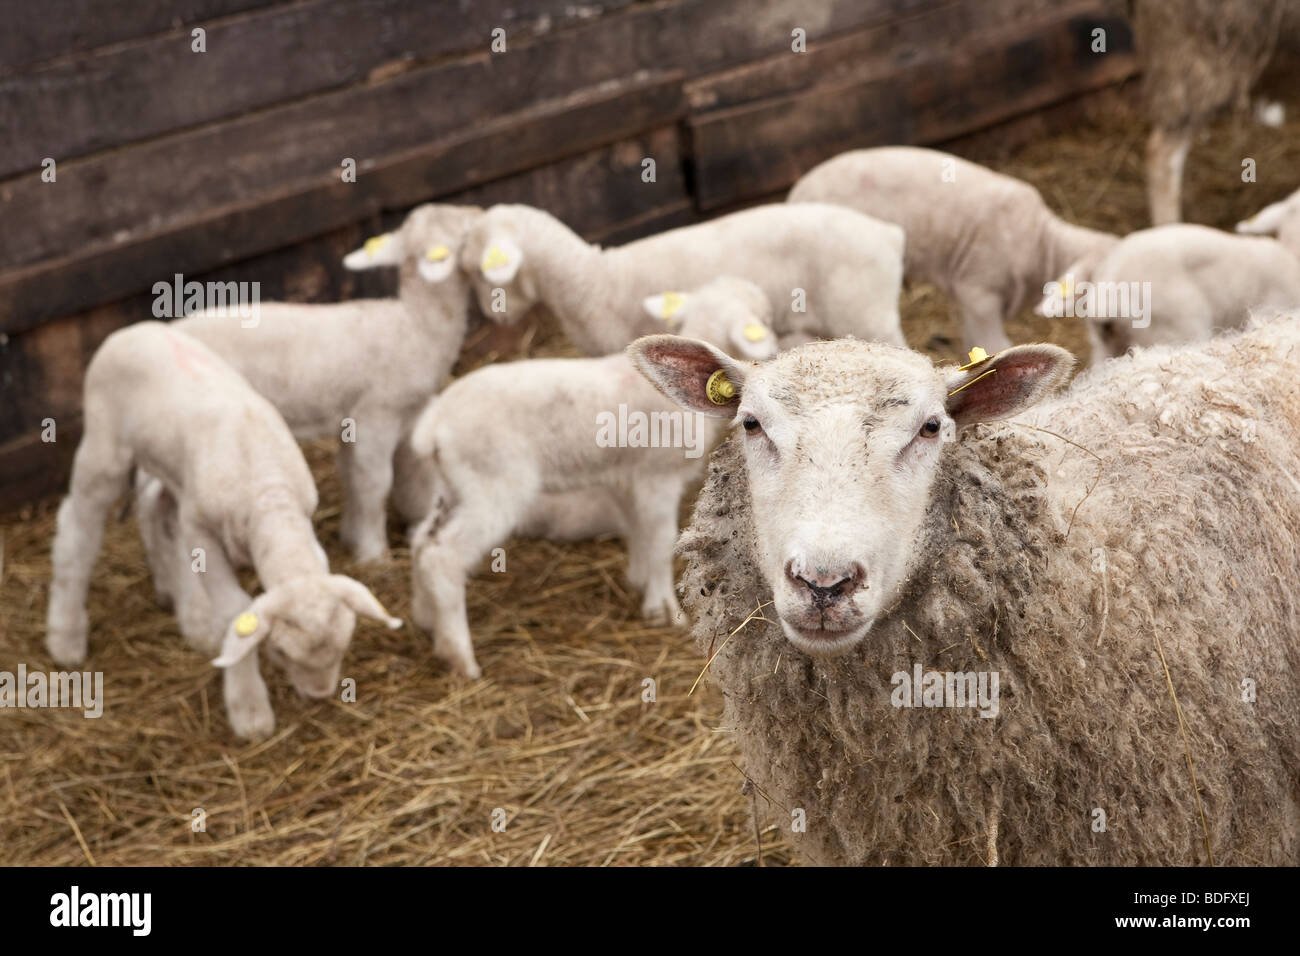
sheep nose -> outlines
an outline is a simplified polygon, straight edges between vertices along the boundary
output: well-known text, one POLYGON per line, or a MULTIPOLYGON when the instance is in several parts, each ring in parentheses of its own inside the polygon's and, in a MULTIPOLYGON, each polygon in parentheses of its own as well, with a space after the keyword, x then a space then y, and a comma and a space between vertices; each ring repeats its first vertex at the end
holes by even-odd
POLYGON ((820 610, 831 606, 865 586, 866 571, 860 563, 854 561, 848 568, 838 571, 829 571, 824 568, 809 569, 797 566, 793 559, 787 563, 785 570, 787 577, 794 585, 797 592, 805 592, 815 608, 820 610))

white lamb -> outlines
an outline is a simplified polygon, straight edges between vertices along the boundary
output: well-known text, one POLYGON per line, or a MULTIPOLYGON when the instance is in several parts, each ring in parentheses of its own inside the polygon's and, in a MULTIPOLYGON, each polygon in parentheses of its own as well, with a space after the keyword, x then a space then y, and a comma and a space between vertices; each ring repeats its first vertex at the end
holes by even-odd
POLYGON ((901 229, 835 206, 795 207, 779 204, 748 209, 707 222, 675 229, 609 250, 591 245, 549 213, 524 205, 494 205, 472 229, 462 250, 461 267, 472 275, 483 314, 503 323, 514 323, 539 302, 553 312, 572 344, 590 356, 617 352, 639 335, 664 331, 664 324, 643 313, 638 304, 646 297, 665 293, 663 319, 670 319, 681 298, 671 291, 698 287, 723 274, 749 279, 762 288, 771 304, 774 327, 783 348, 814 338, 848 336, 904 345, 898 314, 904 235, 901 229))
MULTIPOLYGON (((434 635, 434 651, 457 671, 477 679, 481 672, 474 655, 466 612, 466 575, 489 549, 516 532, 568 538, 607 533, 621 534, 628 544, 628 581, 643 593, 643 615, 652 620, 674 619, 679 611, 673 591, 672 558, 680 499, 685 487, 698 476, 720 429, 702 416, 684 415, 639 376, 626 356, 621 353, 600 358, 532 360, 487 366, 457 380, 428 405, 412 432, 411 446, 436 465, 429 516, 412 532, 413 620, 434 635)), ((680 299, 680 329, 751 361, 769 358, 776 353, 765 294, 747 281, 723 277, 680 299)), ((658 313, 664 304, 656 296, 645 306, 658 313)))
POLYGON ((177 327, 208 345, 245 377, 254 388, 274 404, 299 440, 343 435, 338 457, 345 493, 340 535, 359 561, 381 560, 387 554, 385 503, 394 482, 394 453, 399 487, 405 479, 400 444, 425 402, 442 387, 459 353, 467 328, 468 280, 456 264, 464 234, 483 214, 477 207, 429 204, 414 208, 398 230, 372 238, 343 260, 350 271, 392 266, 400 269, 399 296, 394 299, 366 299, 330 304, 262 303, 256 327, 244 327, 238 317, 202 312, 179 321, 177 327))
MULTIPOLYGON (((1200 225, 1172 224, 1130 233, 1095 263, 1077 262, 1059 280, 1043 285, 1044 297, 1035 311, 1040 315, 1077 317, 1086 320, 1094 364, 1125 353, 1134 346, 1187 344, 1207 340, 1218 332, 1242 327, 1253 311, 1268 312, 1300 306, 1300 261, 1279 241, 1261 237, 1239 236, 1200 225)), ((1274 216, 1260 216, 1261 223, 1273 222, 1274 216)))
POLYGON ((84 660, 88 641, 87 588, 101 542, 106 511, 127 488, 133 468, 144 468, 164 485, 155 511, 174 524, 174 533, 151 539, 155 549, 170 548, 172 557, 159 586, 174 594, 186 638, 204 653, 220 653, 213 663, 224 669, 224 697, 232 729, 241 737, 265 736, 274 729, 274 716, 255 652, 261 642, 303 696, 319 697, 333 693, 358 614, 400 627, 363 585, 347 576, 331 575, 311 525, 318 494, 298 445, 275 409, 210 348, 165 324, 144 321, 112 334, 100 348, 86 371, 84 398, 84 434, 75 456, 69 494, 60 507, 52 552, 53 571, 48 612, 47 647, 53 659, 68 666, 84 660), (253 601, 241 588, 235 570, 251 564, 266 591, 253 601), (208 621, 194 620, 195 608, 210 608, 208 621))
POLYGON ((943 152, 911 147, 884 147, 844 152, 809 171, 792 187, 788 202, 833 202, 899 225, 906 231, 905 276, 935 285, 958 304, 967 348, 979 346, 994 350, 1010 345, 1002 321, 1041 296, 1042 284, 1060 275, 1067 265, 1104 250, 1118 241, 1114 235, 1070 224, 1051 212, 1033 185, 943 152))

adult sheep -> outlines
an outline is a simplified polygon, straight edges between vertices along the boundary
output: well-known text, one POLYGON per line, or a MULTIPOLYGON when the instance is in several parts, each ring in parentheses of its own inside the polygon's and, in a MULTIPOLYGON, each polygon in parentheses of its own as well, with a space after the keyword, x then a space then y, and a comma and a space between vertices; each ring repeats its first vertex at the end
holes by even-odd
POLYGON ((720 446, 680 548, 689 563, 680 588, 700 648, 714 654, 709 671, 725 694, 725 722, 734 729, 765 814, 788 827, 805 815, 795 846, 814 862, 856 864, 1128 864, 1295 863, 1300 859, 1300 606, 1293 587, 1300 555, 1300 323, 1285 317, 1198 347, 1150 349, 1112 362, 1048 401, 1073 359, 1054 345, 1019 346, 954 370, 907 350, 853 341, 808 344, 760 366, 740 364, 702 343, 655 335, 630 346, 639 369, 687 408, 733 419, 744 431, 720 446), (723 406, 711 402, 705 384, 721 370, 736 392, 723 406), (976 697, 976 677, 992 699, 965 706, 955 689, 976 697))
POLYGON ((1288 0, 1256 0, 1224 3, 1220 0, 1133 0, 1136 44, 1142 69, 1142 91, 1146 112, 1152 126, 1146 146, 1147 186, 1152 223, 1156 226, 1181 220, 1181 191, 1185 161, 1196 134, 1224 109, 1244 107, 1250 90, 1263 71, 1273 53, 1288 0))

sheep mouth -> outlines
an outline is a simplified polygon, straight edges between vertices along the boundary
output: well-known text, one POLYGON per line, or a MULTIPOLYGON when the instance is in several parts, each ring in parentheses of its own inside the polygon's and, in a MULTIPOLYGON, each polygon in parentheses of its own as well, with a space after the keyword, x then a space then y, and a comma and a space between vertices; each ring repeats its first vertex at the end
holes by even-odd
POLYGON ((862 640, 871 628, 871 621, 848 628, 835 628, 796 626, 782 618, 781 623, 785 635, 789 641, 809 655, 817 657, 833 657, 847 652, 862 640))
POLYGON ((327 684, 320 682, 308 682, 292 681, 295 690, 303 697, 309 699, 321 699, 331 696, 338 682, 327 684))

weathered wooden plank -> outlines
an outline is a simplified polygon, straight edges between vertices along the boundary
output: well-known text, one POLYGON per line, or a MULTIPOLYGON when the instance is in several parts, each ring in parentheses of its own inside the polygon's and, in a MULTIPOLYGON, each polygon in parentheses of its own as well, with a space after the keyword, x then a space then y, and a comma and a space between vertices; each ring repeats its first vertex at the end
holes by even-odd
MULTIPOLYGON (((810 40, 806 54, 792 55, 789 51, 687 81, 686 93, 692 113, 705 113, 788 94, 819 85, 832 85, 851 80, 864 80, 899 69, 917 61, 942 56, 952 47, 959 46, 974 35, 1063 11, 1063 0, 1020 0, 1016 2, 972 2, 968 0, 938 0, 929 5, 910 10, 895 18, 856 31, 810 40)), ((1073 6, 1091 12, 1106 8, 1122 9, 1124 0, 1074 0, 1073 6)))
POLYGON ((58 493, 65 486, 81 428, 81 417, 79 413, 67 420, 59 431, 56 443, 44 443, 38 435, 30 435, 14 441, 0 444, 0 517, 16 512, 23 506, 40 498, 58 493))
MULTIPOLYGON (((188 34, 180 31, 98 56, 0 80, 0 177, 36 167, 44 156, 66 161, 110 145, 117 146, 357 82, 386 63, 399 70, 459 50, 478 51, 468 61, 435 65, 415 87, 426 94, 416 103, 400 84, 377 95, 398 97, 412 112, 406 119, 415 126, 441 118, 440 133, 472 122, 476 117, 511 111, 626 74, 630 64, 698 72, 789 47, 791 26, 800 26, 813 35, 856 25, 936 0, 827 0, 811 5, 804 0, 675 0, 588 19, 591 11, 626 5, 630 0, 575 5, 567 0, 497 0, 473 6, 456 17, 439 16, 402 0, 315 0, 233 19, 211 27, 204 55, 191 52, 188 34), (507 52, 489 53, 490 31, 497 25, 507 29, 507 52), (526 33, 569 20, 581 21, 572 28, 530 37, 526 33), (523 34, 510 46, 511 29, 523 34)), ((360 118, 373 107, 374 99, 332 103, 324 114, 318 104, 302 104, 308 115, 360 118)), ((288 132, 298 114, 274 118, 272 125, 288 132)), ((228 141, 253 130, 216 131, 228 141)), ((319 159, 338 161, 327 151, 319 159)))
POLYGON ((12 3, 6 5, 0 37, 0 73, 8 73, 26 66, 201 23, 205 21, 261 7, 288 3, 292 0, 133 0, 128 4, 112 4, 99 0, 46 0, 40 3, 12 3))
MULTIPOLYGON (((34 71, 0 78, 0 177, 38 166, 44 156, 66 161, 110 146, 118 146, 361 82, 374 71, 394 73, 457 51, 488 53, 493 28, 506 29, 508 42, 522 43, 530 32, 545 31, 628 5, 632 0, 594 0, 581 8, 568 0, 486 0, 449 16, 447 10, 403 0, 312 0, 218 21, 206 26, 205 53, 192 52, 190 31, 182 29, 34 71)), ((473 100, 473 88, 452 87, 440 93, 473 100)))
POLYGON ((1066 16, 975 35, 960 48, 880 76, 853 77, 754 104, 742 105, 688 120, 692 141, 697 202, 702 209, 714 209, 745 198, 775 193, 788 187, 804 170, 845 149, 894 143, 932 144, 1125 78, 1137 70, 1125 21, 1087 16, 1068 11, 1066 16), (1095 25, 1108 27, 1108 53, 1092 55, 1087 44, 1095 25))
MULTIPOLYGON (((328 231, 384 208, 401 208, 590 149, 678 119, 684 111, 677 74, 638 76, 491 121, 433 143, 360 163, 357 183, 342 183, 331 173, 277 194, 264 191, 255 200, 229 204, 200 215, 137 224, 133 234, 130 208, 110 220, 125 233, 117 242, 93 244, 26 268, 0 274, 0 330, 11 333, 33 327, 45 319, 125 296, 175 272, 195 273, 328 231)), ((60 212, 67 216, 77 209, 93 216, 94 175, 75 186, 61 182, 45 188, 83 188, 85 194, 60 212)), ((34 212, 15 196, 3 212, 7 222, 30 222, 34 212)))

